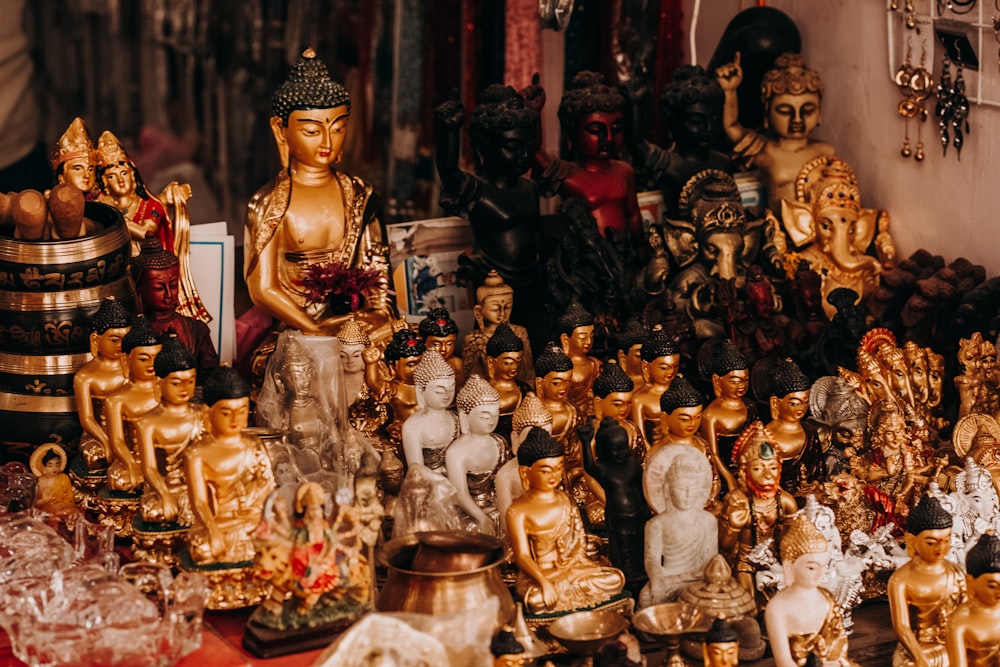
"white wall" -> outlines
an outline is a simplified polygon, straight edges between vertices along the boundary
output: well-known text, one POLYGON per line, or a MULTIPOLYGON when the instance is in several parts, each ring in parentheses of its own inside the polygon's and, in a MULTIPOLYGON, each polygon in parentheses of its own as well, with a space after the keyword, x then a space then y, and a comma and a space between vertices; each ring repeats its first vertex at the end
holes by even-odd
MULTIPOLYGON (((1000 227, 992 221, 1000 207, 1000 108, 972 104, 970 119, 971 130, 957 162, 953 146, 943 158, 934 117, 934 97, 928 101, 930 116, 922 131, 927 156, 922 164, 900 156, 905 123, 895 110, 901 96, 889 76, 886 2, 878 0, 769 0, 768 5, 786 12, 800 28, 807 65, 818 71, 824 80, 823 123, 815 135, 835 145, 839 155, 851 164, 858 175, 864 205, 888 210, 892 217, 892 231, 901 258, 922 247, 951 261, 961 256, 985 266, 989 277, 1000 274, 1000 254, 995 250, 1000 240, 1000 227)), ((706 66, 727 23, 749 0, 702 0, 696 33, 698 63, 706 66)), ((984 88, 1000 89, 997 50, 991 31, 987 31, 980 56, 984 88)), ((690 23, 694 0, 685 0, 685 23, 690 23)), ((934 78, 940 73, 940 49, 934 59, 934 78)), ((911 146, 916 140, 915 122, 910 123, 911 146)), ((993 8, 989 1, 986 3, 986 23, 993 8)), ((685 29, 685 54, 690 55, 687 45, 689 31, 685 29)), ((918 0, 918 10, 929 5, 918 0)))

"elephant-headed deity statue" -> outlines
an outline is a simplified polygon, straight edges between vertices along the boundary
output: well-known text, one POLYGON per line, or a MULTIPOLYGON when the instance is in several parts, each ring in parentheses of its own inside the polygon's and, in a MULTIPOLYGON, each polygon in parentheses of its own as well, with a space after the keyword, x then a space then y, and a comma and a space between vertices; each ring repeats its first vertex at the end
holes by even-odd
POLYGON ((896 251, 888 231, 889 217, 887 212, 862 207, 857 179, 851 167, 839 157, 823 156, 811 160, 800 171, 796 181, 795 200, 782 199, 782 222, 786 233, 796 251, 791 255, 797 259, 805 259, 822 280, 821 291, 827 316, 831 318, 837 313, 825 298, 836 288, 845 287, 855 291, 862 302, 877 287, 880 273, 892 267, 896 251), (874 254, 868 254, 872 245, 874 254))
POLYGON ((718 169, 705 169, 689 179, 682 190, 678 202, 678 219, 665 219, 663 227, 664 245, 679 270, 670 278, 667 293, 677 312, 686 313, 694 323, 695 334, 699 338, 728 335, 738 308, 739 294, 746 284, 747 270, 761 248, 761 221, 749 221, 741 201, 739 190, 732 176, 718 169))

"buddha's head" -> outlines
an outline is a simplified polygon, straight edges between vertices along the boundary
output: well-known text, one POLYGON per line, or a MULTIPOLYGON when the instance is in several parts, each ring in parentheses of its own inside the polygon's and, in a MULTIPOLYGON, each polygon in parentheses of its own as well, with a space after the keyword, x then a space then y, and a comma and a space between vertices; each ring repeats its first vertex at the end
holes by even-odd
POLYGON ((487 370, 491 381, 499 382, 511 382, 517 377, 523 356, 524 343, 513 331, 507 323, 500 323, 487 342, 486 349, 487 370))
POLYGON ((436 349, 445 359, 454 355, 458 332, 458 327, 445 308, 433 308, 428 313, 426 317, 419 323, 418 332, 427 349, 436 349))
POLYGON ((363 354, 364 350, 371 346, 371 342, 364 329, 359 322, 352 317, 340 329, 337 334, 337 338, 341 345, 340 357, 342 370, 345 374, 350 375, 361 373, 365 369, 363 354))
POLYGON ((217 437, 239 437, 248 424, 250 401, 250 385, 239 373, 229 366, 220 366, 213 371, 206 380, 203 389, 203 400, 208 409, 207 425, 211 434, 217 437))
POLYGON ((600 373, 593 383, 592 388, 594 396, 595 414, 598 418, 611 417, 620 421, 628 419, 631 407, 634 388, 634 382, 621 368, 614 360, 610 360, 602 368, 600 373))
POLYGON ((176 336, 171 336, 164 341, 161 351, 154 360, 154 370, 156 375, 160 380, 161 398, 162 402, 171 405, 181 405, 187 403, 194 395, 197 376, 197 363, 195 357, 176 336))
POLYGON ((702 647, 703 662, 706 667, 737 667, 739 663, 739 657, 738 653, 739 641, 738 635, 728 621, 722 618, 717 618, 713 621, 710 631, 706 633, 702 647))
POLYGON ((312 49, 306 49, 293 67, 288 79, 272 95, 272 115, 270 124, 283 164, 286 168, 294 163, 311 168, 328 168, 340 161, 350 115, 351 101, 346 88, 330 78, 325 64, 319 60, 312 49))
POLYGON ((55 175, 59 183, 69 183, 85 193, 90 193, 95 189, 96 181, 96 152, 87 128, 83 120, 77 116, 71 123, 66 131, 59 139, 52 156, 52 164, 55 175))
POLYGON ((811 383, 795 362, 790 359, 776 361, 771 369, 769 387, 769 406, 772 419, 778 421, 799 423, 808 412, 811 383))
POLYGON ((713 479, 711 466, 705 456, 696 450, 685 447, 683 451, 674 457, 664 477, 664 483, 671 506, 667 511, 672 512, 686 512, 703 508, 710 496, 713 479))
POLYGON ((551 434, 553 422, 552 416, 542 403, 535 392, 528 392, 523 398, 513 414, 511 441, 512 450, 516 454, 522 442, 532 427, 541 428, 551 434))
POLYGON ((431 353, 422 355, 413 370, 413 382, 416 388, 417 405, 421 408, 429 408, 433 410, 443 410, 449 407, 455 398, 456 381, 454 369, 438 354, 431 353))
POLYGON ((547 491, 555 491, 563 481, 565 450, 563 445, 542 428, 533 427, 528 433, 517 452, 517 458, 522 485, 526 490, 547 491))
POLYGON ((573 301, 567 307, 557 323, 557 328, 563 350, 568 356, 586 356, 592 348, 595 323, 595 318, 578 301, 573 301))
POLYGON ((821 102, 824 89, 822 81, 816 72, 806 67, 804 59, 800 54, 787 53, 780 56, 775 60, 774 67, 765 74, 761 84, 761 96, 765 111, 764 124, 782 138, 806 138, 821 122, 821 102))
POLYGON ((528 658, 524 648, 509 628, 505 627, 498 631, 493 637, 490 644, 490 651, 494 658, 493 667, 524 667, 528 658))
POLYGON ((481 330, 491 329, 501 322, 509 322, 511 312, 513 305, 513 289, 507 285, 495 270, 491 270, 482 284, 476 291, 476 304, 473 309, 475 318, 481 330))
POLYGON ((122 354, 122 340, 129 330, 130 326, 130 315, 121 302, 111 297, 107 297, 102 301, 98 310, 90 320, 89 333, 90 352, 94 357, 111 360, 120 358, 122 354))
POLYGON ((714 350, 706 369, 709 371, 713 389, 716 397, 730 399, 742 399, 747 392, 749 379, 749 364, 746 358, 739 350, 731 339, 724 339, 714 350))
POLYGON ((813 521, 803 514, 799 514, 791 519, 781 538, 779 551, 786 584, 813 588, 819 585, 826 573, 830 558, 829 543, 816 526, 813 521))
POLYGON ((156 377, 154 365, 156 358, 162 347, 161 343, 145 316, 140 315, 135 318, 129 332, 122 338, 122 351, 127 356, 130 381, 152 380, 156 377))
POLYGON ((709 76, 703 67, 696 65, 682 65, 674 71, 672 81, 662 89, 659 104, 664 123, 670 130, 670 136, 676 144, 676 148, 681 154, 711 148, 719 143, 723 129, 722 116, 724 101, 724 93, 714 76, 709 76))
POLYGON ((488 178, 521 176, 530 168, 532 159, 537 150, 538 138, 537 128, 538 114, 512 87, 493 83, 483 91, 469 117, 469 134, 479 170, 488 178))
POLYGON ((990 533, 986 533, 970 548, 966 555, 967 584, 970 596, 986 607, 993 608, 1000 603, 1000 537, 990 533))
POLYGON ((561 348, 553 343, 547 343, 542 352, 535 360, 536 392, 543 401, 565 401, 569 390, 573 367, 573 361, 563 352, 561 348))
POLYGON ((564 137, 569 142, 571 151, 578 160, 606 160, 616 158, 624 142, 624 98, 618 90, 606 84, 602 75, 591 71, 581 71, 573 78, 563 95, 559 107, 558 114, 564 137))
POLYGON ((637 319, 631 318, 625 324, 622 330, 616 332, 614 337, 616 342, 618 363, 630 376, 636 377, 641 375, 642 371, 641 347, 643 343, 649 334, 649 330, 637 319))
POLYGON ((176 255, 164 249, 158 237, 147 237, 140 242, 140 254, 133 258, 130 264, 130 271, 138 292, 143 313, 152 319, 174 313, 177 307, 180 266, 179 260, 176 255))
POLYGON ((456 406, 461 428, 463 434, 484 435, 492 433, 498 424, 500 407, 500 397, 495 388, 479 375, 473 374, 466 382, 458 393, 456 400, 456 406))
POLYGON ((688 439, 695 435, 700 427, 703 409, 703 397, 684 376, 680 375, 673 380, 668 389, 660 396, 661 420, 661 430, 677 438, 688 439))
POLYGON ((414 331, 407 329, 401 329, 394 333, 392 338, 385 348, 384 355, 385 360, 397 380, 406 384, 413 384, 415 367, 420 361, 426 349, 423 343, 414 331))
POLYGON ((657 325, 642 344, 641 353, 643 377, 651 384, 660 386, 669 385, 677 374, 680 364, 680 350, 676 339, 672 332, 657 325))
POLYGON ((926 563, 938 563, 944 559, 949 550, 953 521, 952 515, 944 508, 935 496, 924 494, 906 518, 905 537, 908 552, 912 558, 916 558, 926 563))

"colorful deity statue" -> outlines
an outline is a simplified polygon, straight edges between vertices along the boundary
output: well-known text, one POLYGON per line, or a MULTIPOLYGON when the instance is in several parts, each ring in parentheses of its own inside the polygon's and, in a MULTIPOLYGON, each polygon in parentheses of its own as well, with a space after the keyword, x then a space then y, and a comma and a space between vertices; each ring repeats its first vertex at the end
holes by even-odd
POLYGON ((99 193, 96 174, 97 162, 96 150, 86 125, 82 118, 75 117, 58 141, 52 155, 52 167, 58 182, 71 184, 81 191, 87 200, 96 199, 99 193))
POLYGON ((352 307, 333 307, 325 294, 310 293, 305 278, 329 265, 366 273, 377 283, 375 287, 355 296, 364 297, 364 305, 354 309, 353 317, 365 324, 372 339, 388 339, 388 323, 397 315, 388 290, 388 255, 384 227, 378 217, 378 200, 370 183, 335 169, 341 158, 350 118, 351 102, 346 88, 330 79, 326 68, 312 49, 307 49, 294 65, 288 79, 273 93, 270 124, 283 169, 254 195, 247 207, 244 273, 252 302, 283 325, 311 334, 334 335, 352 315, 352 307))

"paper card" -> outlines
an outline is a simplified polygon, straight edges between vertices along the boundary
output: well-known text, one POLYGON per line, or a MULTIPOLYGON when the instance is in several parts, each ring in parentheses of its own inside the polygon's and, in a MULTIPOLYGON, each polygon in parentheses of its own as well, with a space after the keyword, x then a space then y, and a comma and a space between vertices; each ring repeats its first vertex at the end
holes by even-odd
POLYGON ((201 298, 212 319, 208 324, 212 338, 222 362, 227 363, 231 362, 235 354, 234 295, 236 271, 240 269, 235 266, 235 242, 233 236, 225 234, 225 222, 191 226, 190 257, 191 273, 201 298))

